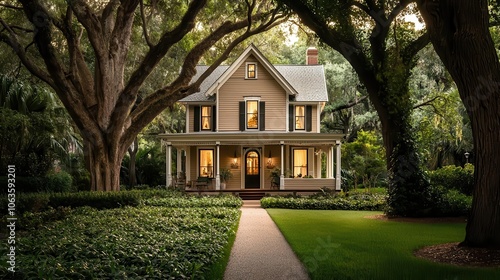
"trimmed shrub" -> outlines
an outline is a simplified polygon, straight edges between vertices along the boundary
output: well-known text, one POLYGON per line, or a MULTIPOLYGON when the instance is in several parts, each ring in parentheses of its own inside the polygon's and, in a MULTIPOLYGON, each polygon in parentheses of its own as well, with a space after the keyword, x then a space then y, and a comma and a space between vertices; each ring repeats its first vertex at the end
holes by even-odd
POLYGON ((474 166, 471 164, 466 164, 464 168, 457 166, 449 165, 433 171, 429 171, 429 176, 432 185, 437 186, 442 186, 450 191, 452 189, 457 190, 466 195, 471 195, 473 190, 474 182, 474 166))
MULTIPOLYGON (((16 198, 16 212, 19 216, 26 212, 31 212, 35 213, 47 210, 50 207, 54 208, 63 207, 69 207, 73 208, 87 206, 98 209, 107 209, 116 208, 124 206, 138 206, 141 202, 141 197, 139 192, 88 192, 66 193, 17 193, 16 198)), ((7 213, 7 197, 5 196, 0 199, 1 204, 0 209, 3 213, 7 213)))
POLYGON ((241 207, 243 203, 241 199, 235 196, 229 195, 222 195, 217 197, 199 196, 189 196, 173 198, 154 198, 145 200, 143 204, 150 206, 161 206, 165 207, 186 208, 195 208, 216 207, 239 208, 241 207))
POLYGON ((290 198, 282 197, 266 197, 261 199, 261 206, 264 208, 275 208, 298 209, 330 210, 375 210, 380 211, 384 210, 386 204, 385 203, 386 196, 377 194, 357 194, 346 197, 348 196, 316 197, 290 198))

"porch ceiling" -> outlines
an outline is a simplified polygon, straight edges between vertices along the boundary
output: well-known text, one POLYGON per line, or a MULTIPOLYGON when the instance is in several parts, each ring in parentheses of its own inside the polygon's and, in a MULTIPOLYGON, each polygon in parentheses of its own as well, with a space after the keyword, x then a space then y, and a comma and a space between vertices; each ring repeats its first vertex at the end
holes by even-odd
POLYGON ((282 143, 285 144, 294 144, 298 145, 302 144, 313 145, 329 145, 333 144, 338 140, 342 140, 345 135, 343 134, 320 133, 274 132, 261 132, 211 132, 167 134, 160 134, 159 136, 162 141, 169 142, 173 145, 195 146, 198 145, 213 145, 218 142, 222 145, 228 145, 253 144, 251 145, 262 144, 270 145, 273 144, 278 145, 282 143))

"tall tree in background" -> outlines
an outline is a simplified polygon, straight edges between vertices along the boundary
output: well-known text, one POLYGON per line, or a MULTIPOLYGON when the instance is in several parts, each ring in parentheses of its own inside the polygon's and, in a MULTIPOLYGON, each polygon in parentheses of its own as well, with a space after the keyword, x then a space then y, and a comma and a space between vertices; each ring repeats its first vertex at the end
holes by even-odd
POLYGON ((461 99, 464 103, 471 122, 474 142, 475 162, 473 201, 472 211, 468 220, 465 239, 463 244, 471 246, 500 248, 500 175, 498 168, 500 160, 500 63, 490 34, 489 27, 488 0, 473 1, 467 0, 418 0, 418 7, 425 21, 433 46, 457 85, 461 99))
MULTIPOLYGON (((91 173, 91 190, 119 190, 119 172, 122 159, 138 133, 164 109, 181 98, 197 91, 200 84, 216 67, 228 57, 232 49, 250 36, 267 30, 285 17, 275 6, 265 1, 248 0, 231 2, 202 0, 182 1, 111 0, 107 2, 76 0, 48 4, 44 1, 19 0, 14 3, 7 1, 0 2, 4 8, 0 15, 0 41, 11 47, 22 63, 30 72, 53 88, 82 134, 86 165, 91 173), (165 56, 181 61, 182 69, 160 85, 150 90, 137 107, 133 109, 140 91, 149 76, 154 72, 165 56), (196 72, 195 67, 214 45, 225 45, 225 50, 196 82, 190 82, 196 72), (132 47, 140 51, 131 52, 132 47)), ((172 72, 171 68, 157 72, 172 72)))
POLYGON ((421 210, 429 203, 427 194, 428 184, 421 170, 410 118, 413 107, 410 96, 409 79, 416 55, 429 41, 427 33, 417 31, 402 19, 404 12, 412 12, 410 5, 414 0, 399 0, 385 1, 369 0, 361 1, 341 0, 337 1, 321 0, 303 0, 299 1, 281 0, 299 16, 302 22, 317 34, 321 41, 342 54, 350 63, 356 72, 379 116, 381 124, 389 174, 389 199, 390 213, 409 216, 422 215, 421 210))

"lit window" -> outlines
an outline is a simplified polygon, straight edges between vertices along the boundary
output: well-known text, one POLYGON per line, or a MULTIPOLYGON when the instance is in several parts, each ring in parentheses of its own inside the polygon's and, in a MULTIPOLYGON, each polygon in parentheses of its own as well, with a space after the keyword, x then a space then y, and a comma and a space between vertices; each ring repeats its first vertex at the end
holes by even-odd
POLYGON ((307 175, 307 169, 308 171, 307 164, 307 149, 294 149, 293 152, 293 173, 294 177, 302 177, 307 175))
POLYGON ((213 165, 214 159, 213 161, 214 151, 213 149, 200 149, 199 152, 199 176, 202 177, 213 177, 213 169, 214 169, 213 165))
POLYGON ((302 106, 295 106, 295 130, 304 130, 305 128, 305 106, 301 105, 302 106))
POLYGON ((259 156, 257 153, 257 152, 252 151, 247 154, 246 173, 246 175, 258 175, 259 173, 259 156))
POLYGON ((258 129, 258 106, 259 102, 256 100, 250 100, 246 102, 246 103, 247 129, 258 129))
POLYGON ((245 76, 249 79, 256 79, 257 77, 256 72, 257 68, 256 64, 252 63, 248 63, 247 66, 247 76, 245 76))
POLYGON ((201 118, 202 130, 211 130, 212 116, 212 107, 210 106, 202 106, 201 109, 201 118))

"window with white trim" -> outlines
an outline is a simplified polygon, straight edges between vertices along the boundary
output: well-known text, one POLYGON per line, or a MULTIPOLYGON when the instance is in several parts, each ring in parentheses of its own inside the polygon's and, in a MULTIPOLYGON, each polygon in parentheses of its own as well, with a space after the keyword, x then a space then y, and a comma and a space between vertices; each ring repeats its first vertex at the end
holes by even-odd
POLYGON ((305 130, 305 106, 303 105, 296 105, 295 108, 295 130, 305 130))
POLYGON ((302 177, 307 176, 308 168, 308 150, 306 149, 293 149, 293 176, 296 177, 302 177))
POLYGON ((212 149, 200 149, 199 152, 199 176, 202 177, 208 177, 212 178, 214 174, 214 150, 212 149))
POLYGON ((257 100, 247 100, 246 103, 246 129, 258 129, 259 127, 259 101, 257 100))
POLYGON ((257 64, 255 63, 246 63, 246 79, 257 79, 257 64))
POLYGON ((201 129, 204 130, 212 130, 211 123, 212 125, 212 106, 201 106, 201 129))

